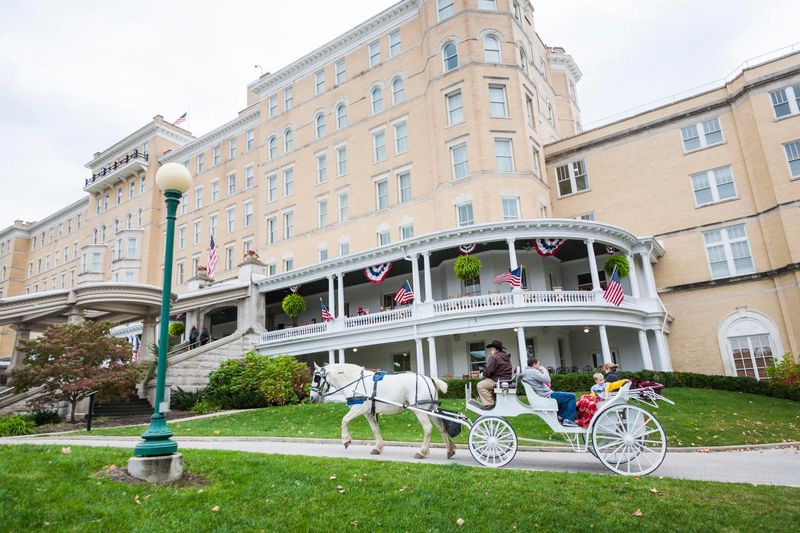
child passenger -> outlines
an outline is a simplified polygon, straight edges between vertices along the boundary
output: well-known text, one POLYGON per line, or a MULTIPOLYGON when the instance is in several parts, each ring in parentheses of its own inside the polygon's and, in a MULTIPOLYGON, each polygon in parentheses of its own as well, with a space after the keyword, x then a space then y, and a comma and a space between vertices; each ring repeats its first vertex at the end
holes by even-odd
POLYGON ((591 420, 597 409, 597 404, 606 398, 606 386, 603 374, 598 372, 593 375, 595 383, 591 388, 590 394, 582 395, 578 400, 576 405, 578 410, 578 418, 575 422, 582 427, 588 427, 591 420))

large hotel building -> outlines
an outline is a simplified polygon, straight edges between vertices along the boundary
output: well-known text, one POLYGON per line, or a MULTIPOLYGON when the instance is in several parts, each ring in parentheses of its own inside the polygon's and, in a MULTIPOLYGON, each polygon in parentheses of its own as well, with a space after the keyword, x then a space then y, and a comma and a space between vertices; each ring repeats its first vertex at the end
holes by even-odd
POLYGON ((92 156, 86 176, 74 178, 87 195, 39 222, 18 221, 0 232, 0 348, 8 377, 21 362, 16 340, 37 335, 49 325, 83 319, 110 320, 116 333, 144 346, 154 339, 164 257, 165 207, 153 177, 162 163, 183 163, 195 181, 180 203, 176 229, 173 319, 210 330, 211 342, 195 350, 177 347, 170 356, 169 385, 198 387, 221 361, 253 349, 265 354, 288 353, 308 362, 347 361, 373 368, 420 371, 445 377, 475 374, 482 368, 487 340, 500 339, 514 355, 534 354, 557 371, 583 370, 614 360, 625 370, 648 368, 763 377, 766 364, 800 348, 800 53, 793 53, 744 69, 716 88, 585 132, 581 128, 578 65, 565 49, 545 44, 535 31, 536 13, 527 0, 404 0, 274 73, 267 73, 247 86, 247 105, 234 119, 199 137, 156 116, 143 127, 92 156), (624 300, 618 307, 603 299, 608 254, 625 254, 632 269, 622 281, 624 300), (479 277, 463 282, 454 275, 454 261, 470 246, 482 265, 479 277), (281 300, 294 289, 306 299, 307 310, 294 319, 282 312, 281 300), (494 284, 494 276, 522 267, 522 287, 494 284), (414 293, 414 303, 398 306, 392 297, 407 280, 414 293), (205 276, 212 234, 218 258, 213 280, 205 276), (336 320, 322 321, 320 299, 336 320))

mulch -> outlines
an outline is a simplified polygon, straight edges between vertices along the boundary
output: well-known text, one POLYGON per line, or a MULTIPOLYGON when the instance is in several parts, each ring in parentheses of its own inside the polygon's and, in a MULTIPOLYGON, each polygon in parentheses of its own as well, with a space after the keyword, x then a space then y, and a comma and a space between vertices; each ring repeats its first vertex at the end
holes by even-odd
MULTIPOLYGON (((149 423, 152 415, 137 415, 121 417, 100 417, 92 419, 92 429, 106 428, 127 425, 145 424, 149 423)), ((87 427, 85 421, 81 421, 73 424, 65 423, 39 426, 35 428, 35 433, 51 433, 78 430, 83 430, 87 427)), ((197 416, 198 413, 190 411, 169 411, 166 415, 167 421, 172 421, 193 416, 197 416)))
POLYGON ((184 471, 181 478, 175 481, 160 483, 151 483, 134 477, 128 472, 127 468, 119 467, 113 464, 105 467, 100 471, 95 473, 95 477, 102 478, 106 478, 121 483, 132 485, 155 485, 165 487, 201 487, 209 485, 210 481, 203 476, 189 472, 184 471))

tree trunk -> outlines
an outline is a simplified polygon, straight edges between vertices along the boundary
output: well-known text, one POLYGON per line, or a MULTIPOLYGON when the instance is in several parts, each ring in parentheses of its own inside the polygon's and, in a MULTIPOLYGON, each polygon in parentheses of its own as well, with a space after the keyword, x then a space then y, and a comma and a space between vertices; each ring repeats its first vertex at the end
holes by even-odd
POLYGON ((69 422, 71 423, 75 423, 76 422, 75 417, 76 405, 77 407, 78 400, 68 402, 70 403, 70 418, 69 422))

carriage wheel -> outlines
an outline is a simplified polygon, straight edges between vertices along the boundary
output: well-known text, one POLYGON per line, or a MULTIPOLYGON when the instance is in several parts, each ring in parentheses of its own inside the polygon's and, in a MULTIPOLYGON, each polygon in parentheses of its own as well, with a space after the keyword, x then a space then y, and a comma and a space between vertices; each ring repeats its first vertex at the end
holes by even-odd
POLYGON ((593 424, 592 433, 592 445, 594 453, 607 468, 616 473, 623 475, 646 475, 657 469, 663 461, 666 453, 666 437, 660 422, 649 412, 637 406, 626 405, 612 407, 600 414, 593 424))
POLYGON ((503 418, 491 416, 486 416, 478 419, 470 430, 468 443, 470 451, 475 460, 483 466, 500 467, 507 465, 515 456, 518 446, 517 437, 511 425, 503 418))

